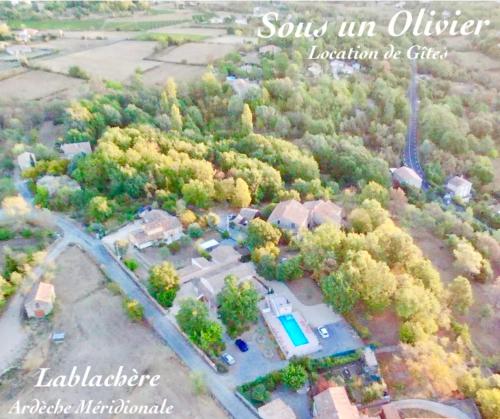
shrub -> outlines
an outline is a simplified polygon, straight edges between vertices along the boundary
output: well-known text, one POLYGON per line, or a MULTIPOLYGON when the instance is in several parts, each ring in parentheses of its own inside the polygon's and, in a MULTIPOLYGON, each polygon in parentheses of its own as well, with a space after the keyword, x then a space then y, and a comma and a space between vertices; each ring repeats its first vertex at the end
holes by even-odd
POLYGON ((0 241, 4 241, 12 239, 14 237, 14 233, 12 231, 7 228, 0 228, 0 241))
POLYGON ((304 386, 307 380, 307 373, 305 368, 301 365, 293 363, 290 363, 286 368, 282 370, 282 379, 284 384, 288 387, 293 390, 297 390, 304 386))
POLYGON ((143 320, 144 314, 144 310, 143 306, 136 300, 127 298, 123 300, 123 305, 124 309, 128 316, 132 321, 139 321, 143 320))
POLYGON ((255 401, 263 403, 267 402, 270 398, 270 394, 268 390, 266 388, 264 384, 258 384, 251 390, 250 397, 255 401))
POLYGON ((23 238, 31 238, 33 235, 33 231, 27 228, 23 228, 25 229, 22 229, 21 233, 20 233, 23 238))
POLYGON ((123 262, 127 268, 131 270, 131 271, 135 271, 139 266, 139 263, 134 259, 125 259, 123 262))
POLYGON ((68 71, 68 75, 72 77, 87 80, 90 78, 89 76, 83 69, 78 66, 71 66, 68 71))
POLYGON ((203 229, 201 227, 198 223, 193 223, 188 226, 188 236, 194 239, 202 237, 203 233, 203 229))
POLYGON ((178 252, 180 250, 181 246, 180 242, 178 241, 174 241, 176 242, 173 242, 168 245, 168 249, 174 254, 178 252))

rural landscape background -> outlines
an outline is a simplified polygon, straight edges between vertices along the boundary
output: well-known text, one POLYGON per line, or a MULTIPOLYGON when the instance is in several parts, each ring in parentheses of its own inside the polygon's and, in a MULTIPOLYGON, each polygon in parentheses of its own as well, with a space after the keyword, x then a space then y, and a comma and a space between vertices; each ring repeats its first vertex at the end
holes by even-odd
MULTIPOLYGON (((55 417, 47 414, 12 414, 13 403, 30 404, 33 399, 77 405, 80 400, 100 400, 104 405, 122 397, 137 405, 160 405, 165 398, 174 406, 172 417, 353 418, 500 418, 500 112, 500 8, 498 2, 156 2, 140 1, 0 1, 0 417, 55 417), (102 375, 114 373, 120 365, 160 377, 160 387, 120 388, 34 388, 41 367, 50 368, 54 376, 89 366, 102 375), (393 14, 406 9, 415 16, 422 8, 427 20, 452 19, 490 19, 479 35, 388 36, 386 27, 393 14), (336 59, 307 59, 313 45, 322 51, 407 49, 413 45, 447 52, 446 59, 336 59), (322 37, 256 37, 264 16, 271 12, 291 27, 310 21, 316 29, 326 20, 332 23, 322 37), (376 36, 339 37, 336 29, 341 22, 371 21, 376 22, 376 36)), ((126 415, 103 413, 94 417, 120 418, 126 415)))

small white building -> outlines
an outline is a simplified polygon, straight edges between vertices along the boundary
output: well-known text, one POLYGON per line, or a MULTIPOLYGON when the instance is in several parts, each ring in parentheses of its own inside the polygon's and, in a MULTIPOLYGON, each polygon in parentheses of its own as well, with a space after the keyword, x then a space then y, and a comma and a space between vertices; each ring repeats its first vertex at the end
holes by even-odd
POLYGON ((247 25, 248 25, 248 21, 247 17, 243 16, 237 16, 235 19, 235 24, 244 26, 247 25))
POLYGON ((352 63, 342 60, 335 59, 335 60, 330 61, 331 72, 334 79, 339 79, 343 75, 351 75, 361 70, 361 65, 356 62, 352 62, 352 63))
POLYGON ((34 154, 29 152, 23 152, 17 156, 17 161, 18 165, 22 171, 35 166, 36 162, 36 158, 34 154))
POLYGON ((54 287, 53 285, 45 282, 39 282, 33 286, 29 294, 27 295, 24 307, 28 318, 41 318, 47 316, 53 309, 53 305, 56 297, 54 287))
POLYGON ((422 178, 412 169, 406 166, 403 166, 397 169, 391 169, 392 173, 393 180, 396 186, 400 186, 405 185, 417 188, 417 189, 421 189, 422 185, 422 178))
POLYGON ((248 92, 252 89, 258 89, 260 85, 247 79, 237 78, 233 76, 226 77, 226 82, 231 85, 236 94, 240 97, 245 97, 248 92))
POLYGON ((267 55, 266 54, 270 55, 274 55, 280 52, 281 52, 281 48, 275 45, 271 44, 270 45, 266 45, 259 48, 259 53, 263 55, 267 55))
POLYGON ((464 178, 459 176, 455 176, 448 180, 446 187, 447 190, 452 196, 460 198, 467 203, 469 201, 471 194, 472 187, 472 183, 464 178))
POLYGON ((84 154, 84 155, 93 153, 92 152, 91 146, 89 142, 80 142, 76 143, 70 143, 61 145, 61 149, 64 154, 65 158, 69 160, 73 159, 77 155, 84 154))
POLYGON ((311 75, 316 78, 317 77, 319 77, 322 73, 323 71, 321 66, 317 63, 313 63, 312 65, 308 67, 308 70, 311 75))

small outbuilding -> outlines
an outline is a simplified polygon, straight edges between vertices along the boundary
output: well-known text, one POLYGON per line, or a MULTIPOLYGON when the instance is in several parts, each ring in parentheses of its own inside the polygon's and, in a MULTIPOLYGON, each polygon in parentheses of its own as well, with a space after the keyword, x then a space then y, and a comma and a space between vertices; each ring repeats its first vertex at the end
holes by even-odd
POLYGON ((56 296, 53 285, 45 282, 37 282, 32 288, 26 298, 25 304, 25 308, 28 318, 43 318, 52 312, 56 296))
POLYGON ((17 159, 18 165, 22 171, 35 166, 36 162, 36 159, 34 154, 29 152, 23 152, 17 156, 17 159))
POLYGON ((401 167, 396 169, 391 169, 392 172, 393 182, 396 186, 400 186, 405 185, 413 187, 421 190, 422 184, 422 178, 412 169, 406 166, 401 167))
POLYGON ((447 190, 452 196, 460 198, 466 202, 470 199, 472 187, 472 183, 464 178, 459 176, 455 176, 448 180, 446 187, 447 190))
POLYGON ((92 152, 91 146, 89 142, 80 142, 76 143, 70 143, 61 145, 61 149, 64 154, 65 158, 69 160, 73 159, 76 155, 82 155, 91 154, 92 152))

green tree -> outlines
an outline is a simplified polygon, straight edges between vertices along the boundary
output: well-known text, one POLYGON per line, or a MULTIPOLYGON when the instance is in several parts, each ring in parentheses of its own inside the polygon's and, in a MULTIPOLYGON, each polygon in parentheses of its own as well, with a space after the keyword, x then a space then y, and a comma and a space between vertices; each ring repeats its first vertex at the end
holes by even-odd
POLYGON ((481 254, 475 250, 471 243, 464 239, 459 241, 453 251, 455 258, 455 266, 466 274, 472 275, 476 275, 480 273, 481 269, 481 264, 483 259, 481 254))
POLYGON ((172 129, 178 131, 182 131, 183 123, 179 108, 176 104, 173 104, 171 108, 170 115, 172 129))
POLYGON ((197 179, 193 179, 186 184, 182 187, 182 193, 183 197, 187 204, 191 204, 196 206, 200 208, 207 208, 210 204, 213 193, 213 188, 206 182, 197 179))
POLYGON ((105 196, 94 196, 90 201, 87 207, 87 214, 91 220, 94 220, 98 222, 102 222, 106 220, 111 217, 113 213, 113 209, 108 200, 105 196))
POLYGON ((235 337, 239 335, 248 329, 249 325, 257 321, 259 311, 257 305, 259 299, 259 295, 251 282, 246 280, 238 285, 238 280, 233 274, 225 278, 225 286, 218 296, 219 313, 220 313, 222 322, 224 323, 230 336, 235 337))
POLYGON ((251 202, 251 194, 247 183, 242 179, 237 177, 235 184, 231 199, 231 205, 239 208, 248 207, 251 202))
POLYGON ((491 388, 489 389, 482 389, 477 392, 476 399, 480 405, 480 409, 483 415, 484 419, 498 419, 500 416, 500 388, 491 388))
POLYGON ((226 348, 222 338, 223 334, 222 326, 214 321, 210 320, 208 310, 205 304, 201 301, 190 298, 181 302, 176 318, 180 328, 186 333, 191 341, 197 345, 209 355, 213 357, 217 356, 226 348))
POLYGON ((293 390, 297 390, 304 386, 307 381, 307 372, 303 366, 299 364, 294 363, 290 363, 289 365, 282 370, 282 380, 284 384, 288 387, 293 390))
POLYGON ((387 307, 396 289, 396 279, 385 263, 376 261, 371 256, 368 252, 362 250, 353 254, 341 267, 345 272, 349 280, 353 287, 357 292, 361 300, 365 302, 370 309, 375 310, 381 310, 387 307))
POLYGON ((169 77, 167 80, 165 87, 165 93, 168 99, 173 100, 177 99, 177 87, 175 82, 173 78, 169 77))
POLYGON ((298 279, 302 277, 304 273, 301 266, 302 259, 300 256, 296 256, 280 263, 277 267, 276 276, 279 281, 288 281, 298 279))
POLYGON ((261 219, 258 218, 251 221, 249 225, 248 230, 247 243, 250 248, 256 248, 264 245, 269 242, 277 245, 281 237, 281 232, 275 227, 271 224, 261 219))
POLYGON ((387 207, 389 200, 389 192, 386 188, 379 184, 371 180, 368 184, 363 187, 359 196, 359 201, 362 202, 367 199, 372 199, 378 201, 383 207, 387 207))
POLYGON ((242 128, 245 133, 249 133, 253 131, 253 116, 249 106, 245 103, 243 107, 243 111, 241 117, 242 128))
POLYGON ((348 275, 342 270, 339 270, 321 279, 321 288, 326 302, 331 305, 334 310, 343 314, 349 312, 355 305, 359 297, 357 293, 350 284, 348 275))
POLYGON ((144 308, 137 300, 126 298, 123 301, 123 305, 124 309, 128 316, 132 321, 140 321, 143 319, 144 315, 144 308))
POLYGON ((468 279, 462 276, 457 276, 450 285, 449 288, 450 295, 449 300, 449 306, 457 311, 458 313, 465 314, 473 303, 473 294, 471 285, 468 279))
POLYGON ((179 288, 179 277, 173 265, 169 262, 163 262, 162 264, 154 266, 150 271, 148 284, 150 293, 162 306, 167 308, 172 306, 173 301, 179 288))

